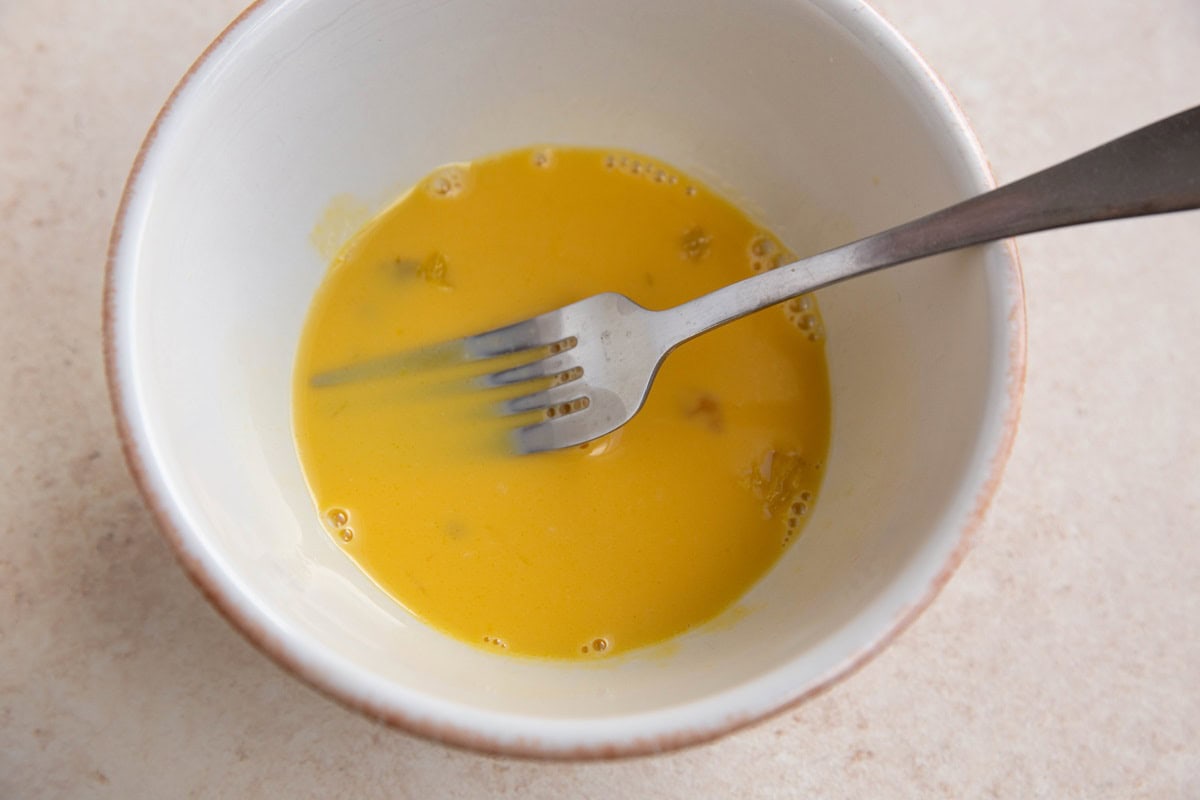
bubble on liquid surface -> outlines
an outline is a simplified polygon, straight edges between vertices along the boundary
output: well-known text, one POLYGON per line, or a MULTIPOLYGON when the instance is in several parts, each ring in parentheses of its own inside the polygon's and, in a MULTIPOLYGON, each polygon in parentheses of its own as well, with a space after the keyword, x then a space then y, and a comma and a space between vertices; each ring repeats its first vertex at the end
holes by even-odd
POLYGON ((452 198, 461 195, 468 186, 467 172, 462 166, 451 165, 440 168, 430 175, 426 182, 426 188, 430 195, 439 198, 452 198))
POLYGON ((815 342, 822 341, 825 337, 825 328, 819 311, 811 294, 806 294, 788 301, 784 306, 784 312, 789 322, 806 335, 809 340, 815 342))
POLYGON ((746 485, 755 496, 763 502, 764 519, 774 518, 785 520, 792 517, 798 518, 806 514, 812 497, 813 469, 803 455, 794 451, 772 449, 763 454, 752 466, 745 481, 746 485), (802 496, 808 494, 807 500, 802 496))
POLYGON ((765 272, 780 266, 784 258, 784 250, 773 237, 765 233, 757 236, 752 239, 748 248, 748 256, 752 272, 765 272))
POLYGON ((712 236, 699 226, 693 226, 681 237, 681 245, 683 256, 689 261, 698 261, 704 258, 709 252, 712 242, 712 236))
MULTIPOLYGON (((617 171, 630 176, 640 177, 655 183, 666 185, 678 185, 679 177, 666 168, 653 162, 616 154, 605 154, 602 163, 606 169, 617 171)), ((695 194, 695 187, 689 187, 690 193, 695 194)))
POLYGON ((348 543, 354 539, 354 530, 348 527, 344 527, 338 530, 338 537, 344 542, 348 543))
POLYGON ((325 512, 325 518, 327 522, 335 528, 340 528, 346 525, 349 521, 349 512, 343 508, 337 507, 332 507, 325 512))
POLYGON ((805 489, 796 493, 787 509, 786 521, 783 542, 786 546, 799 532, 803 521, 810 511, 814 496, 813 490, 805 489))
POLYGON ((594 652, 601 653, 606 651, 609 646, 609 642, 604 638, 597 637, 591 644, 591 647, 594 652))
POLYGON ((554 165, 554 152, 549 148, 541 148, 533 152, 532 159, 534 166, 545 169, 554 165))
POLYGON ((810 295, 802 295, 787 302, 786 307, 788 311, 798 315, 810 313, 813 308, 813 303, 810 295))

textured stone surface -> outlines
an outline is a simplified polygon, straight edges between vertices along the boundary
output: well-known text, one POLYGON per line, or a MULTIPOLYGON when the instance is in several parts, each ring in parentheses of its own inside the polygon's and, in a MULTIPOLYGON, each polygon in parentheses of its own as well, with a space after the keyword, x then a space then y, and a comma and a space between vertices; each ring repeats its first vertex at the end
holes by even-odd
MULTIPOLYGON (((239 0, 161 3, 148 0, 0 2, 0 798, 85 797, 823 797, 1200 797, 1200 428, 1195 419, 1200 387, 1200 215, 1135 221, 1031 237, 1021 243, 1028 291, 1029 375, 1023 423, 1007 474, 974 550, 933 607, 883 655, 829 693, 789 713, 710 745, 662 757, 580 765, 507 761, 450 750, 376 725, 304 687, 250 647, 193 589, 156 532, 125 470, 112 425, 100 357, 100 296, 106 239, 125 175, 152 116, 192 59, 239 9, 239 0)), ((1200 100, 1200 4, 1193 0, 1058 0, 880 0, 879 6, 925 55, 962 101, 1003 181, 1200 100)))

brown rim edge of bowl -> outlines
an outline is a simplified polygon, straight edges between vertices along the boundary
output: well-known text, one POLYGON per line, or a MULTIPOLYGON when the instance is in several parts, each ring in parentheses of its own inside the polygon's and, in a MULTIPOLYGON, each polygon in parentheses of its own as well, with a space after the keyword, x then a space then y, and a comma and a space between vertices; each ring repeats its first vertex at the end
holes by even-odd
MULTIPOLYGON (((857 672, 901 635, 934 600, 965 558, 1000 483, 1017 432, 1026 373, 1026 329, 1023 279, 1018 251, 1012 239, 1003 242, 1009 253, 1011 290, 1015 300, 1007 318, 1011 338, 1008 356, 1008 400, 1002 438, 992 456, 989 473, 982 485, 957 544, 923 597, 902 612, 883 636, 842 663, 808 689, 781 706, 762 713, 733 716, 713 728, 666 734, 650 738, 635 738, 626 743, 556 750, 536 741, 519 740, 503 742, 462 727, 420 719, 345 694, 316 669, 294 656, 274 634, 245 614, 217 588, 199 560, 187 554, 183 536, 153 488, 132 433, 117 373, 115 339, 115 260, 121 244, 131 195, 161 125, 183 90, 226 38, 268 0, 254 0, 210 43, 179 80, 155 118, 138 151, 123 188, 107 249, 102 312, 103 347, 106 377, 114 420, 127 466, 160 531, 193 584, 245 639, 289 672, 325 696, 372 719, 432 741, 483 754, 547 760, 595 760, 654 755, 706 743, 784 713, 820 695, 857 672)), ((947 97, 993 185, 995 181, 991 167, 959 101, 915 48, 872 6, 879 20, 910 48, 917 61, 947 97)))

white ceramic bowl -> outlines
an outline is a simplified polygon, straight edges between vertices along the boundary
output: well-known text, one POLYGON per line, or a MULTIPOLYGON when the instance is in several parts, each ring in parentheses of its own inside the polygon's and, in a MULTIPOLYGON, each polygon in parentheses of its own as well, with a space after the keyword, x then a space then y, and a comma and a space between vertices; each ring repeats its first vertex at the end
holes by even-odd
POLYGON ((483 652, 451 640, 415 621, 367 581, 321 530, 303 481, 290 430, 290 372, 305 311, 327 265, 309 236, 333 198, 346 195, 377 209, 434 166, 540 142, 625 147, 665 159, 732 195, 801 251, 833 246, 990 187, 984 157, 949 94, 908 45, 873 11, 855 0, 526 0, 520 3, 363 0, 266 0, 251 7, 205 53, 166 104, 134 167, 114 231, 105 304, 109 379, 130 465, 168 538, 191 576, 240 630, 287 668, 350 706, 430 737, 489 751, 565 758, 651 752, 708 739, 798 702, 853 670, 914 618, 953 571, 996 486, 1014 431, 1023 376, 1023 301, 1015 250, 1004 242, 889 271, 823 292, 835 426, 822 497, 803 536, 731 613, 667 646, 590 664, 542 663, 483 652))

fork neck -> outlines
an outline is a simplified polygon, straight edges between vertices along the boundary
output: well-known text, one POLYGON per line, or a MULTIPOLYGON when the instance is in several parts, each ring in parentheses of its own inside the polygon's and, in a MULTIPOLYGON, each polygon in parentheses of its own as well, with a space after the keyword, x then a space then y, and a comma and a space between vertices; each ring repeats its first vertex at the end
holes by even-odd
POLYGON ((789 298, 839 281, 897 264, 993 240, 1074 224, 1189 209, 1200 207, 1200 105, 1140 129, 1022 179, 867 238, 729 285, 670 310, 680 341, 789 298))

